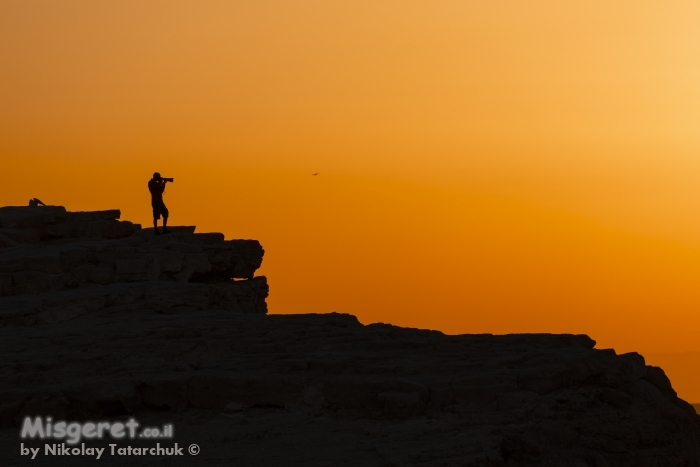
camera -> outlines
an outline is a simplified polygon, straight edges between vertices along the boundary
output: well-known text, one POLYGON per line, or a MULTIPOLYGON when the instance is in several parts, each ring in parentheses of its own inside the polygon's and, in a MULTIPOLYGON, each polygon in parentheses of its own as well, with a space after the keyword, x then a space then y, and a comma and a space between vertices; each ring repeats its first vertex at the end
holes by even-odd
POLYGON ((166 182, 174 182, 174 178, 161 178, 166 182))

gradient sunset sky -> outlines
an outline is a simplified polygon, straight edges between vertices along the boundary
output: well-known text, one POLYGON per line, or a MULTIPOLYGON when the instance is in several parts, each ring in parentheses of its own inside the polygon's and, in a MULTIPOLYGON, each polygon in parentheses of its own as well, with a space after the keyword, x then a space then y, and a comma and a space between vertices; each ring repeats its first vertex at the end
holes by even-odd
POLYGON ((700 403, 700 129, 700 3, 696 1, 590 0, 583 2, 548 1, 382 0, 255 1, 101 0, 69 1, 0 0, 0 205, 24 205, 31 196, 75 210, 121 208, 124 219, 151 224, 147 182, 154 170, 177 180, 165 193, 172 223, 225 232, 228 238, 258 238, 266 249, 263 271, 272 286, 268 302, 272 313, 341 311, 355 314, 364 323, 380 321, 453 333, 565 332, 589 334, 603 348, 638 352, 667 371, 681 398, 700 403))

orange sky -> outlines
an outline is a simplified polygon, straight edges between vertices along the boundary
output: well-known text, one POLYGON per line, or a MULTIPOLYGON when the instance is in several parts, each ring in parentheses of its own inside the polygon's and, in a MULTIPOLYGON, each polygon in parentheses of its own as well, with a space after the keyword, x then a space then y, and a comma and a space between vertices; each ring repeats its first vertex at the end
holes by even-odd
POLYGON ((196 224, 203 230, 222 230, 231 238, 259 238, 267 252, 262 272, 271 280, 271 312, 345 311, 367 322, 380 321, 459 332, 588 332, 601 346, 643 353, 650 362, 665 366, 682 398, 700 402, 700 344, 695 336, 700 328, 700 121, 700 3, 688 1, 487 2, 390 0, 288 1, 1 1, 0 12, 0 205, 23 204, 32 196, 76 210, 120 207, 125 218, 149 224, 150 207, 145 184, 153 170, 177 178, 165 196, 175 224, 196 224))

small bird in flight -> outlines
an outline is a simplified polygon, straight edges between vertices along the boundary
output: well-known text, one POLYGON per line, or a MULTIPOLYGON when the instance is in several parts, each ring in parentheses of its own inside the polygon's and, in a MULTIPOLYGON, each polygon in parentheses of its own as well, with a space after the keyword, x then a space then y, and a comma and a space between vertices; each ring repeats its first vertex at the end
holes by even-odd
POLYGON ((314 176, 318 175, 318 173, 314 173, 314 174, 311 175, 314 176))

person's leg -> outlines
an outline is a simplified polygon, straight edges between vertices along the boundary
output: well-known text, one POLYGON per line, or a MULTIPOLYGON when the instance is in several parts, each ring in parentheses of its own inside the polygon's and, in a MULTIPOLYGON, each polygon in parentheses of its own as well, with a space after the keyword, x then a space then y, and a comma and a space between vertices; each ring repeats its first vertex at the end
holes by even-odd
POLYGON ((162 206, 163 226, 163 233, 170 233, 167 229, 167 223, 169 215, 169 212, 164 203, 162 206))
POLYGON ((152 207, 153 207, 153 216, 154 234, 159 236, 160 232, 158 230, 158 220, 160 217, 158 206, 154 204, 152 207))

